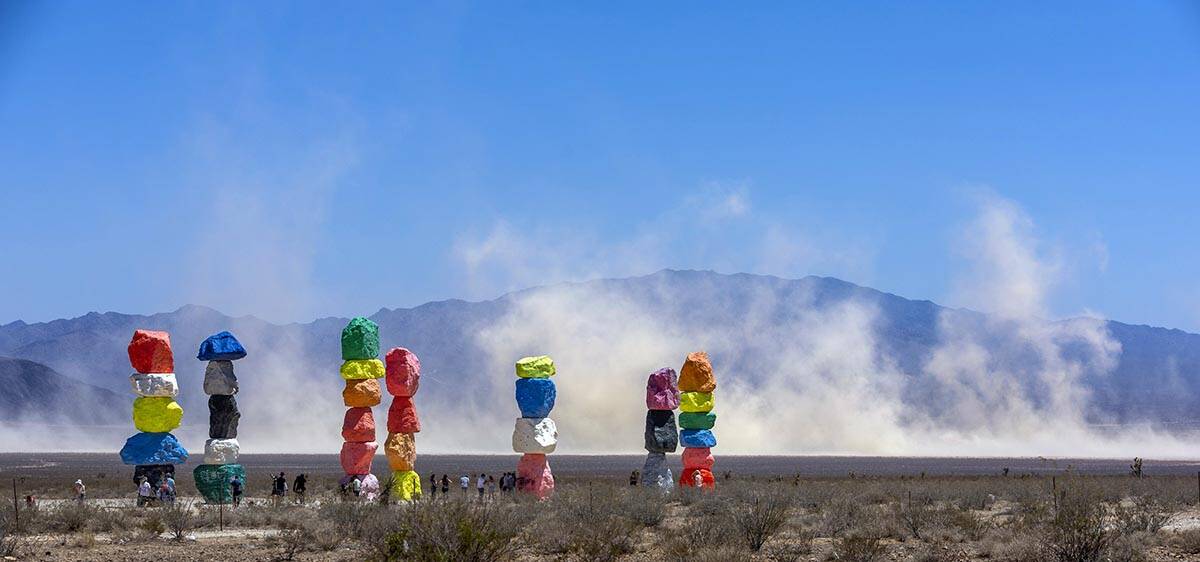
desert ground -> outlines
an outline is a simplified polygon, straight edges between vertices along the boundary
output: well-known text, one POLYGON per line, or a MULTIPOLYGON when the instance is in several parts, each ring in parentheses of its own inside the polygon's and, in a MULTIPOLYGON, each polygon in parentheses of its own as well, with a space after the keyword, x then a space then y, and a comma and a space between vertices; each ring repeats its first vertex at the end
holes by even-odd
POLYGON ((1200 560, 1200 484, 1195 462, 1146 460, 1142 477, 1131 476, 1127 461, 1048 459, 897 459, 858 457, 718 457, 716 490, 678 490, 666 496, 628 484, 629 471, 639 466, 637 456, 555 458, 559 485, 553 498, 541 502, 519 495, 462 493, 456 485, 459 474, 513 470, 514 456, 424 456, 419 461, 423 473, 447 474, 455 481, 450 494, 428 495, 411 505, 361 501, 338 493, 337 457, 326 455, 246 455, 248 497, 240 508, 210 506, 191 495, 190 466, 180 466, 178 485, 181 495, 173 506, 135 507, 128 469, 106 454, 0 454, 0 485, 15 486, 17 501, 0 511, 4 533, 0 548, 5 559, 154 561, 167 560, 643 560, 970 561, 1141 561, 1200 560), (309 476, 308 496, 274 506, 267 496, 270 474, 281 471, 309 476), (71 499, 70 485, 77 477, 88 483, 88 498, 82 505, 71 499), (25 495, 35 496, 33 508, 25 506, 25 495))

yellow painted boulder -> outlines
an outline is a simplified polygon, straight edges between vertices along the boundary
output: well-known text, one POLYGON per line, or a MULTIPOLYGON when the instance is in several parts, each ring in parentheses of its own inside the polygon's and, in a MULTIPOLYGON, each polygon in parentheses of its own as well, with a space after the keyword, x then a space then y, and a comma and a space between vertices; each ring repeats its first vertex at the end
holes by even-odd
POLYGON ((389 491, 389 498, 393 501, 410 501, 418 498, 422 495, 421 478, 415 471, 409 470, 407 471, 394 471, 391 484, 389 491))
POLYGON ((697 413, 708 412, 712 410, 714 406, 714 399, 712 393, 702 392, 682 392, 680 395, 680 410, 683 412, 693 412, 697 413))
POLYGON ((183 408, 171 397, 139 397, 134 400, 133 409, 133 419, 135 427, 140 431, 150 433, 164 433, 169 432, 179 427, 183 414, 183 408))
POLYGON ((365 359, 361 360, 352 360, 344 361, 340 370, 341 377, 346 380, 371 379, 376 379, 383 378, 386 374, 384 363, 378 359, 365 359))
POLYGON ((548 356, 536 356, 534 357, 525 357, 518 360, 515 367, 517 376, 521 378, 547 378, 552 376, 557 372, 553 360, 548 356))
POLYGON ((403 472, 413 470, 417 454, 416 452, 415 435, 407 433, 389 433, 384 445, 385 452, 391 469, 395 472, 403 472))

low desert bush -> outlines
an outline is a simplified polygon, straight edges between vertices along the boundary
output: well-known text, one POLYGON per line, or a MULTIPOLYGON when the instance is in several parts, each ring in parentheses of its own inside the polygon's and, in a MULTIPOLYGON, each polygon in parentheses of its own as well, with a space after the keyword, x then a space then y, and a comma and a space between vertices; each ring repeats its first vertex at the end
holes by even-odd
POLYGON ((1166 504, 1152 496, 1138 496, 1132 498, 1127 502, 1121 502, 1113 509, 1114 526, 1119 532, 1126 533, 1144 532, 1149 533, 1156 533, 1177 517, 1180 511, 1176 506, 1166 504))
POLYGON ((1099 562, 1112 538, 1112 534, 1106 526, 1107 509, 1098 496, 1085 488, 1062 494, 1058 503, 1057 513, 1048 524, 1044 537, 1044 546, 1051 558, 1060 562, 1099 562))
POLYGON ((1200 554, 1200 529, 1188 529, 1190 530, 1181 531, 1172 535, 1169 542, 1173 548, 1185 554, 1200 554))
POLYGON ((189 533, 197 528, 198 521, 197 517, 192 508, 191 502, 186 502, 176 501, 162 508, 160 514, 163 524, 175 540, 183 540, 189 533))
POLYGON ((775 491, 754 491, 731 502, 729 508, 729 517, 743 542, 751 551, 758 552, 769 538, 779 532, 787 521, 792 499, 789 495, 775 491))
POLYGON ((400 521, 400 528, 386 537, 382 549, 384 560, 449 561, 476 562, 506 560, 512 557, 516 549, 513 539, 521 530, 519 517, 510 506, 504 505, 451 501, 434 505, 425 501, 403 507, 404 515, 400 521))
POLYGON ((848 535, 833 541, 833 549, 828 560, 843 562, 875 562, 882 559, 886 553, 886 548, 880 541, 879 537, 855 535, 848 535))

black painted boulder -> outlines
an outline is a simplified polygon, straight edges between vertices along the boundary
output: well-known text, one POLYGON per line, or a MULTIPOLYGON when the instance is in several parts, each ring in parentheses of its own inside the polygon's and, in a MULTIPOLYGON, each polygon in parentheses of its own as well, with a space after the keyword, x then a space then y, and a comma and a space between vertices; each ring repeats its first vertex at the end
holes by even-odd
POLYGON ((648 452, 667 453, 676 451, 679 443, 679 433, 676 425, 674 412, 669 410, 649 410, 646 417, 645 430, 645 448, 648 452))
POLYGON ((168 476, 174 477, 175 471, 175 466, 171 464, 157 464, 153 465, 137 465, 134 471, 133 480, 135 484, 140 484, 142 477, 147 478, 153 489, 157 490, 162 480, 168 476))
POLYGON ((233 439, 237 437, 237 431, 240 414, 238 410, 236 399, 233 395, 214 395, 209 397, 210 424, 209 437, 213 439, 233 439))

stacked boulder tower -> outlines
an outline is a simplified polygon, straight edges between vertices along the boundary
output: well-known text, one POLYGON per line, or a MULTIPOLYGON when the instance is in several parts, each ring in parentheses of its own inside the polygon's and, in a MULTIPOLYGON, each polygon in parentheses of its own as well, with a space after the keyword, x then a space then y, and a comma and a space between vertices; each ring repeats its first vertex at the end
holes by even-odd
POLYGON ((136 330, 127 349, 131 365, 136 372, 129 377, 132 388, 137 397, 134 401, 132 418, 138 433, 128 438, 120 452, 122 463, 134 466, 133 480, 137 484, 144 476, 156 487, 162 478, 174 475, 175 465, 186 463, 188 453, 171 431, 179 427, 184 412, 175 400, 179 388, 174 371, 173 354, 168 333, 160 331, 136 330))
POLYGON ((230 483, 235 476, 244 482, 246 477, 244 468, 238 462, 240 451, 238 439, 238 428, 240 413, 235 396, 240 388, 233 367, 233 362, 246 356, 247 352, 234 335, 226 330, 206 338, 201 344, 197 356, 198 360, 207 362, 203 387, 205 394, 209 395, 209 438, 206 442, 203 464, 197 466, 193 472, 196 488, 209 504, 223 504, 233 502, 230 483))
POLYGON ((664 368, 651 373, 648 378, 646 393, 647 416, 645 425, 644 444, 648 454, 642 470, 642 486, 657 488, 665 492, 674 488, 674 479, 666 460, 666 454, 676 452, 679 442, 679 433, 677 428, 674 410, 680 406, 680 392, 677 386, 676 372, 669 368, 664 368))
POLYGON ((415 434, 420 431, 420 424, 413 400, 419 386, 420 362, 417 356, 405 348, 395 347, 386 354, 386 387, 393 400, 388 412, 387 424, 388 436, 385 442, 385 451, 392 474, 391 485, 388 493, 390 499, 409 501, 422 495, 420 475, 415 471, 416 449, 415 434))
POLYGON ((378 481, 371 473, 372 460, 378 448, 374 418, 371 408, 381 403, 382 391, 378 379, 385 377, 384 363, 377 358, 379 351, 379 330, 377 324, 364 317, 356 317, 350 321, 341 333, 341 350, 343 362, 339 372, 345 383, 343 400, 348 409, 345 415, 342 431, 344 441, 340 453, 340 462, 347 477, 342 480, 359 479, 364 490, 378 489, 378 481))
POLYGON ((710 449, 717 444, 712 430, 716 420, 716 414, 712 412, 714 405, 713 393, 716 387, 716 383, 711 364, 705 351, 689 353, 679 374, 678 386, 680 391, 680 441, 684 449, 682 456, 683 468, 680 478, 680 486, 711 488, 715 487, 715 480, 712 470, 715 461, 710 449))
POLYGON ((517 466, 517 489, 543 500, 554 492, 554 479, 546 456, 555 450, 558 435, 555 423, 548 417, 556 401, 556 387, 551 377, 557 372, 553 361, 549 356, 523 357, 516 364, 515 398, 521 414, 516 420, 512 438, 513 451, 522 455, 517 466))

